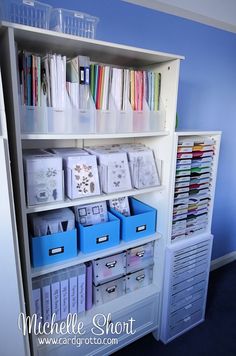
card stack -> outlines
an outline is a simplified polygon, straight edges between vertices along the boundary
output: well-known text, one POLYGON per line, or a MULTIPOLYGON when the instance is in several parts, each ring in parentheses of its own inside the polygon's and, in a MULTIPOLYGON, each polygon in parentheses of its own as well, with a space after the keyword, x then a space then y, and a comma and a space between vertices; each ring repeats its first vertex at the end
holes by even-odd
POLYGON ((209 137, 191 137, 189 138, 179 138, 177 154, 175 188, 173 214, 172 235, 172 240, 181 239, 206 229, 208 222, 208 214, 209 204, 211 197, 211 193, 210 189, 211 185, 211 179, 212 165, 214 157, 214 140, 209 137))

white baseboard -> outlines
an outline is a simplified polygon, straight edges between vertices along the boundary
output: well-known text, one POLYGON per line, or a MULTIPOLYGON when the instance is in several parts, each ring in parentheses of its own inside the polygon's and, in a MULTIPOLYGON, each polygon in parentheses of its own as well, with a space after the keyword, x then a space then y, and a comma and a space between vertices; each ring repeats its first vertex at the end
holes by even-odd
POLYGON ((227 264, 236 260, 236 251, 229 253, 216 259, 211 261, 211 265, 210 270, 212 271, 221 267, 227 264))

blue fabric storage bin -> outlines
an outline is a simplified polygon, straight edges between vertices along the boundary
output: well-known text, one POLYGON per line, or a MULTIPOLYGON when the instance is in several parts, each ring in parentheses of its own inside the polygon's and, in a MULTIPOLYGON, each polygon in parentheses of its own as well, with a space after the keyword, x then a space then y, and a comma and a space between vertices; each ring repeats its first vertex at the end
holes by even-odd
POLYGON ((31 261, 33 267, 37 267, 62 261, 77 256, 77 233, 76 229, 72 230, 55 234, 38 237, 31 237, 31 261))
POLYGON ((121 223, 121 239, 125 241, 131 241, 136 239, 145 237, 153 234, 156 232, 157 210, 154 208, 138 200, 131 197, 129 199, 131 214, 131 216, 125 216, 116 210, 110 207, 111 212, 120 219, 121 223))
POLYGON ((85 253, 89 253, 94 252, 108 248, 112 247, 120 243, 120 220, 115 216, 108 211, 108 219, 110 220, 104 223, 96 224, 88 226, 84 226, 76 222, 79 236, 78 240, 79 242, 79 250, 85 253))

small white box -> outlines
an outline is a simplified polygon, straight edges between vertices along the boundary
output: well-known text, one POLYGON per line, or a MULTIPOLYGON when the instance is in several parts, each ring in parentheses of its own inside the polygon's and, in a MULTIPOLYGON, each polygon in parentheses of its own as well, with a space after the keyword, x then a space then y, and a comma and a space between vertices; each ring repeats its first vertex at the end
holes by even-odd
POLYGON ((62 161, 61 157, 57 157, 50 154, 44 154, 40 155, 24 155, 24 161, 26 184, 27 201, 28 205, 33 205, 51 202, 59 201, 63 200, 64 196, 63 187, 63 180, 62 161))
POLYGON ((119 277, 125 274, 126 272, 126 254, 127 253, 123 252, 118 254, 99 259, 92 261, 93 267, 93 281, 95 285, 97 285, 119 277))
POLYGON ((126 281, 125 277, 122 277, 122 278, 114 280, 98 286, 93 286, 93 295, 94 303, 95 305, 99 305, 108 302, 117 298, 125 294, 125 289, 126 281))
POLYGON ((146 286, 152 283, 153 277, 153 266, 151 266, 146 268, 128 275, 127 274, 126 281, 126 293, 128 293, 136 290, 146 286))
POLYGON ((65 162, 66 189, 66 194, 70 199, 74 199, 83 197, 87 196, 98 195, 100 194, 100 187, 99 180, 97 163, 96 156, 92 155, 83 155, 81 156, 70 156, 64 158, 65 162))
POLYGON ((133 271, 142 269, 153 264, 154 248, 154 242, 150 242, 150 243, 133 248, 127 251, 127 273, 133 272, 133 271))

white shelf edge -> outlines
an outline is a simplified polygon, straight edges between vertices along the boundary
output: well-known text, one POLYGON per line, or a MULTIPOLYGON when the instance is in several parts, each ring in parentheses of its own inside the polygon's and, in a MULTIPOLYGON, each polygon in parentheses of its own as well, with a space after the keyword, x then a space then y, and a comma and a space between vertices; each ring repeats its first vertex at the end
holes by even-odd
POLYGON ((221 135, 222 133, 222 131, 208 131, 210 130, 206 131, 192 130, 187 131, 189 130, 185 130, 183 131, 175 131, 175 134, 178 136, 193 136, 200 135, 204 136, 209 135, 221 135))
MULTIPOLYGON (((130 293, 124 294, 124 295, 112 300, 111 301, 98 306, 94 305, 91 309, 85 312, 78 315, 78 322, 82 322, 85 327, 91 326, 94 315, 98 314, 102 314, 106 317, 110 311, 111 315, 111 318, 114 313, 118 313, 118 312, 135 304, 155 295, 158 299, 158 295, 160 294, 160 288, 153 283, 145 287, 139 289, 130 293)), ((53 334, 49 337, 61 337, 57 334, 53 334)), ((41 345, 37 342, 37 348, 46 347, 41 345)), ((70 334, 66 334, 62 336, 66 338, 71 336, 70 334)), ((36 340, 38 340, 37 336, 36 340)))
POLYGON ((0 26, 5 27, 9 27, 19 32, 24 32, 29 33, 35 35, 40 35, 42 39, 49 36, 53 40, 59 38, 65 41, 70 40, 83 44, 87 44, 93 46, 100 46, 105 49, 109 47, 129 52, 132 51, 146 55, 147 57, 150 56, 163 57, 164 60, 181 59, 185 59, 185 57, 181 55, 173 54, 164 52, 154 51, 149 49, 137 47, 130 46, 122 44, 109 42, 96 39, 91 39, 84 37, 67 34, 61 32, 53 31, 48 29, 44 29, 31 26, 24 25, 16 23, 12 23, 7 21, 0 21, 0 26))
POLYGON ((148 132, 126 133, 118 133, 96 134, 22 134, 21 137, 22 140, 50 140, 69 139, 84 139, 82 140, 89 139, 94 139, 125 138, 147 137, 169 136, 169 131, 159 131, 157 132, 148 132))
POLYGON ((118 253, 124 250, 128 249, 154 241, 161 239, 161 234, 158 233, 142 238, 134 240, 129 242, 121 241, 119 245, 92 253, 84 254, 86 253, 79 252, 77 257, 66 260, 50 265, 34 268, 32 267, 31 277, 34 278, 53 272, 66 268, 70 267, 89 261, 118 253))
POLYGON ((159 186, 151 187, 150 188, 138 189, 134 189, 127 191, 118 192, 110 194, 103 194, 96 196, 89 196, 89 197, 72 200, 67 199, 63 201, 61 201, 54 203, 50 203, 41 205, 26 207, 25 213, 27 214, 57 209, 61 208, 87 204, 91 203, 95 203, 107 200, 109 200, 125 196, 134 196, 142 194, 152 193, 153 192, 162 191, 164 188, 163 184, 159 186))

